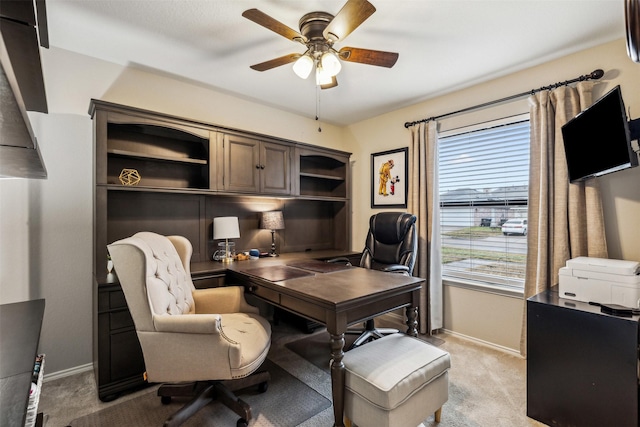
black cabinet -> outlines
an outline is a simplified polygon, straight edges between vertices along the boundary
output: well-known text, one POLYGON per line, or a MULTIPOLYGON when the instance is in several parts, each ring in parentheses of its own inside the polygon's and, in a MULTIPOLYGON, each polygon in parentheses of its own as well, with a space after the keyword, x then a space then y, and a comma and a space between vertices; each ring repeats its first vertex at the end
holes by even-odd
POLYGON ((627 317, 618 317, 602 313, 599 307, 576 301, 560 298, 556 287, 527 299, 527 416, 551 426, 638 426, 638 374, 639 316, 627 317))

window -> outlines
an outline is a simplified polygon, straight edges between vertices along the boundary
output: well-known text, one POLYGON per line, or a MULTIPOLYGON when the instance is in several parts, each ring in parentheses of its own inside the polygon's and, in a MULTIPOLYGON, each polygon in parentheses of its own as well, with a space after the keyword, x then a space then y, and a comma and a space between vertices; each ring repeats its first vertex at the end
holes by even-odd
POLYGON ((439 190, 440 197, 443 276, 446 280, 517 290, 523 289, 526 259, 529 159, 529 114, 444 133, 439 136, 439 190))

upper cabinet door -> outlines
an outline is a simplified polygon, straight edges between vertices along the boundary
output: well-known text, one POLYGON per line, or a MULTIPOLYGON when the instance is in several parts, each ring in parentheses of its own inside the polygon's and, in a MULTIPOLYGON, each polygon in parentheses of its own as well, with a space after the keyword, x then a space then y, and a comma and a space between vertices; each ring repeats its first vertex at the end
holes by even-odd
POLYGON ((287 145, 268 142, 227 133, 224 137, 224 167, 223 191, 269 194, 290 194, 290 164, 291 148, 287 145))
POLYGON ((291 147, 285 145, 267 142, 261 142, 261 165, 260 170, 261 174, 260 185, 260 191, 264 193, 275 194, 291 194, 290 165, 291 147))
POLYGON ((224 134, 224 165, 223 190, 231 191, 257 193, 259 189, 260 163, 260 141, 253 139, 235 135, 224 134))

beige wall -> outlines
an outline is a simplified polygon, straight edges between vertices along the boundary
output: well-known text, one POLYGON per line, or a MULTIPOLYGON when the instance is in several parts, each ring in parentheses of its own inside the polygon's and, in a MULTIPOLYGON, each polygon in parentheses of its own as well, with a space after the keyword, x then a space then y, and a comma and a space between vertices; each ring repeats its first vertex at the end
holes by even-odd
MULTIPOLYGON (((49 173, 48 180, 0 180, 0 304, 41 297, 48 299, 40 349, 48 354, 47 373, 62 373, 91 364, 92 292, 90 250, 92 246, 92 151, 91 122, 87 112, 91 97, 289 139, 353 152, 353 249, 359 250, 365 238, 368 217, 377 210, 370 209, 370 153, 408 146, 410 132, 403 127, 404 122, 449 112, 587 73, 598 67, 607 72, 598 93, 620 83, 632 118, 640 117, 639 65, 626 58, 624 42, 620 41, 603 46, 409 107, 344 128, 325 124, 321 133, 315 120, 253 103, 201 85, 148 71, 119 66, 55 48, 43 51, 43 63, 50 113, 34 117, 34 126, 49 173)), ((507 348, 517 349, 523 302, 517 299, 448 286, 445 292, 445 327, 458 333, 507 348)), ((611 257, 640 260, 640 227, 635 226, 640 211, 640 168, 601 178, 611 257)), ((472 120, 526 111, 526 101, 477 113, 472 120)), ((468 118, 443 121, 443 127, 454 127, 468 118)))
MULTIPOLYGON (((403 126, 405 122, 440 115, 516 94, 589 73, 598 68, 605 70, 605 74, 595 89, 594 100, 616 85, 621 86, 625 103, 630 112, 630 118, 640 118, 640 64, 633 63, 627 56, 624 40, 619 40, 535 67, 392 112, 348 127, 347 137, 354 148, 354 192, 354 224, 367 224, 368 217, 379 210, 369 208, 370 153, 409 146, 411 132, 403 126)), ((520 327, 524 304, 522 299, 485 293, 466 289, 445 287, 445 329, 515 350, 519 349, 520 327)), ((609 254, 611 258, 640 261, 640 229, 636 221, 640 216, 640 167, 599 178, 602 190, 609 254)), ((529 111, 527 99, 522 100, 443 120, 439 129, 444 130, 529 111)), ((356 249, 366 236, 366 227, 354 227, 352 242, 356 249)))

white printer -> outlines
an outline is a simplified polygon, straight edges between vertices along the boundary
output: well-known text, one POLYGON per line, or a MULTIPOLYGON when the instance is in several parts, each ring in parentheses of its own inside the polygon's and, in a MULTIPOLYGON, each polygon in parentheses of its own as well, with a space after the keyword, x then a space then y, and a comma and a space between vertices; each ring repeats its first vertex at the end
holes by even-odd
POLYGON ((594 302, 604 304, 616 304, 632 308, 640 308, 640 262, 631 261, 586 257, 578 257, 567 261, 565 267, 560 268, 559 275, 559 297, 586 302, 594 302))

